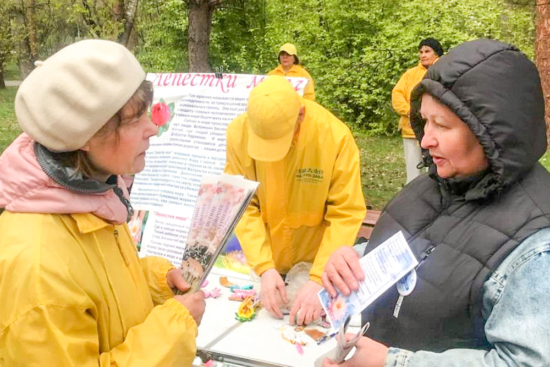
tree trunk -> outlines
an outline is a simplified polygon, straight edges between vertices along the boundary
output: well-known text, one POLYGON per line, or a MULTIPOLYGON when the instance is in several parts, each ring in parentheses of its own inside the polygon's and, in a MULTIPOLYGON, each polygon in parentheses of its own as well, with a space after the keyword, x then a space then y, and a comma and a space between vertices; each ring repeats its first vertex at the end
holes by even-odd
POLYGON ((123 21, 123 9, 124 7, 123 0, 118 0, 113 3, 112 8, 112 17, 114 21, 118 23, 123 21))
POLYGON ((3 71, 3 60, 0 56, 0 89, 4 89, 6 88, 3 71))
POLYGON ((547 138, 550 143, 550 3, 546 0, 536 0, 536 43, 535 62, 538 68, 541 79, 544 97, 545 107, 545 119, 547 126, 547 138))
POLYGON ((210 5, 209 0, 189 0, 189 10, 188 14, 189 26, 189 39, 188 43, 189 65, 189 72, 211 72, 211 68, 209 62, 209 39, 211 27, 212 14, 215 7, 210 5))
POLYGON ((36 23, 35 8, 35 0, 25 0, 25 22, 28 34, 28 43, 30 54, 31 62, 32 64, 39 59, 38 50, 37 27, 36 23))
POLYGON ((124 46, 128 47, 129 42, 132 32, 139 4, 139 0, 126 0, 124 3, 124 17, 125 27, 124 32, 120 35, 119 39, 119 43, 123 44, 124 46))
POLYGON ((139 41, 139 35, 137 31, 136 32, 136 27, 133 27, 132 31, 131 31, 129 39, 126 45, 126 46, 129 50, 133 52, 139 41))
POLYGON ((26 30, 24 10, 25 9, 21 9, 21 12, 16 12, 14 18, 16 26, 17 32, 16 36, 15 36, 17 40, 15 46, 17 51, 16 56, 19 68, 21 72, 23 80, 33 69, 33 63, 31 60, 30 51, 28 41, 26 35, 26 30))

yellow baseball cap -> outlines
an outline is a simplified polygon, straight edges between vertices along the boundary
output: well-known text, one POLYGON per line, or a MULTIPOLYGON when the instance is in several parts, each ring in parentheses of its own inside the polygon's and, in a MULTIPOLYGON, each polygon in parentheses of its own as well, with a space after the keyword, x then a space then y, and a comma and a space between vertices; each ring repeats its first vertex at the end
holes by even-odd
POLYGON ((260 161, 273 162, 282 160, 287 154, 291 145, 294 133, 295 125, 297 121, 302 103, 302 99, 296 92, 290 82, 283 76, 269 76, 252 90, 248 99, 247 116, 247 122, 249 134, 248 145, 248 153, 254 159, 260 161))
POLYGON ((278 54, 283 51, 290 55, 293 55, 297 57, 297 51, 296 46, 290 43, 286 43, 280 47, 278 54))

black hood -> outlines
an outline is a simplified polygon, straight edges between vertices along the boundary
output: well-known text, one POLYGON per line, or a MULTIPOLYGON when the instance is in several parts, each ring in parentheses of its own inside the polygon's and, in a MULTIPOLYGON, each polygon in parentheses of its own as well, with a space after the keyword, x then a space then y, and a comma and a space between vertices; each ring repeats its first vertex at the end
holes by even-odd
MULTIPOLYGON (((542 89, 538 71, 533 63, 514 46, 491 40, 476 40, 459 45, 430 67, 424 79, 413 91, 411 97, 411 124, 418 140, 422 140, 424 124, 420 114, 420 104, 422 95, 427 92, 452 110, 468 125, 479 141, 489 162, 489 167, 486 173, 472 185, 467 184, 466 199, 481 199, 500 192, 505 188, 521 180, 527 172, 531 170, 546 150, 546 126, 544 118, 544 103, 542 89)), ((464 186, 464 180, 452 179, 443 180, 437 176, 436 169, 428 151, 422 150, 432 177, 450 186, 464 186)))

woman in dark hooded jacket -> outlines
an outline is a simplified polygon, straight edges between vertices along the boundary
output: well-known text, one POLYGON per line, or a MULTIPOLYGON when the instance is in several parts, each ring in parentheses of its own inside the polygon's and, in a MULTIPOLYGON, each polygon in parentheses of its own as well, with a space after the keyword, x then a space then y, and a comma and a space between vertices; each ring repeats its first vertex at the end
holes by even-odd
MULTIPOLYGON (((416 367, 439 366, 550 366, 550 306, 550 174, 537 162, 546 150, 546 131, 543 96, 538 72, 534 64, 513 46, 490 40, 479 40, 465 43, 455 48, 430 68, 426 77, 412 92, 411 122, 422 148, 429 175, 418 177, 389 203, 376 226, 367 249, 371 251, 396 232, 402 231, 420 264, 415 270, 417 280, 413 293, 401 298, 396 287, 391 288, 364 311, 363 317, 372 323, 368 338, 361 338, 356 355, 340 366, 405 366, 416 367)), ((347 248, 334 252, 325 268, 323 282, 330 294, 336 295, 335 287, 348 295, 364 276, 354 252, 347 248)), ((324 366, 334 366, 327 359, 324 366)))

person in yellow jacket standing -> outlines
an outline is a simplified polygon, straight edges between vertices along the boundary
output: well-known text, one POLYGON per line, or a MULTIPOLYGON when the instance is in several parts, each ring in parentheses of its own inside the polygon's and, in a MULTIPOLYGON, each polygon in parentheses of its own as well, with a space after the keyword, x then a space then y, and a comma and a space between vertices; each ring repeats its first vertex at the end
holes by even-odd
POLYGON ((270 75, 276 75, 292 77, 298 77, 307 78, 308 81, 304 89, 304 98, 315 102, 314 81, 309 73, 300 65, 296 47, 292 44, 286 43, 279 48, 278 59, 280 64, 274 69, 267 74, 270 75))
POLYGON ((261 276, 261 291, 262 305, 275 316, 284 317, 276 300, 279 296, 284 302, 288 302, 282 277, 296 264, 304 261, 313 263, 308 281, 298 292, 289 317, 291 324, 309 324, 320 316, 321 308, 317 295, 321 287, 321 276, 327 259, 333 251, 342 246, 352 246, 366 212, 361 183, 358 147, 348 127, 328 111, 317 103, 301 98, 285 78, 278 76, 269 76, 251 91, 246 112, 230 123, 227 130, 227 152, 226 173, 243 175, 248 179, 260 182, 257 193, 235 230, 248 262, 256 273, 261 276))
POLYGON ((411 127, 409 118, 410 108, 410 95, 415 86, 422 80, 428 69, 439 57, 443 55, 443 50, 441 44, 436 39, 430 38, 426 38, 419 43, 419 64, 416 66, 406 71, 392 90, 392 105, 394 110, 400 115, 399 126, 398 128, 401 132, 403 140, 407 179, 406 184, 423 173, 423 171, 417 167, 422 160, 421 149, 411 127))
POLYGON ((99 40, 84 40, 66 47, 43 62, 24 80, 16 95, 15 112, 23 132, 0 157, 0 364, 4 367, 29 366, 119 366, 191 366, 196 354, 196 335, 205 307, 203 292, 185 296, 174 296, 172 289, 187 290, 188 286, 178 271, 166 259, 155 257, 139 258, 126 222, 133 212, 122 175, 139 173, 144 167, 150 137, 156 135, 158 129, 147 116, 147 109, 152 99, 152 87, 139 63, 127 49, 114 42, 99 40))

